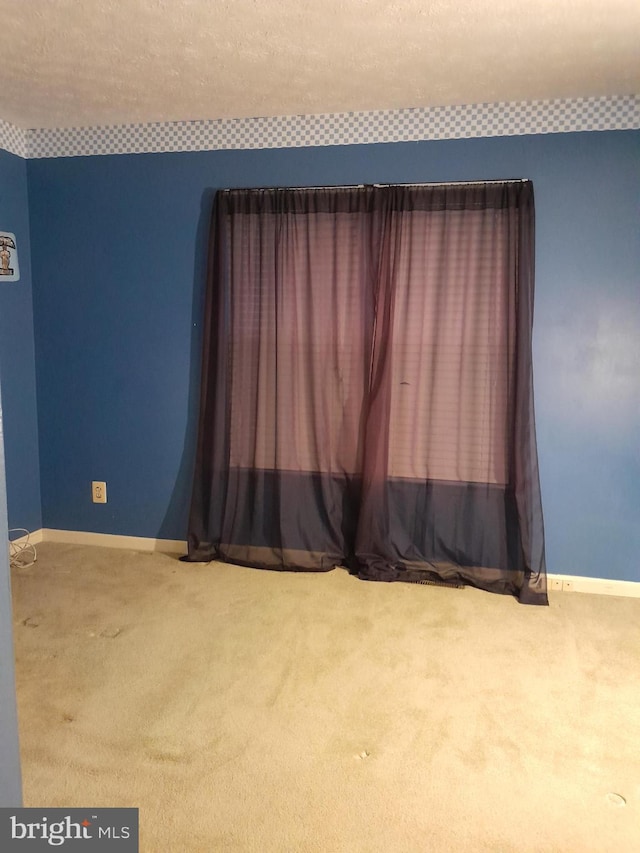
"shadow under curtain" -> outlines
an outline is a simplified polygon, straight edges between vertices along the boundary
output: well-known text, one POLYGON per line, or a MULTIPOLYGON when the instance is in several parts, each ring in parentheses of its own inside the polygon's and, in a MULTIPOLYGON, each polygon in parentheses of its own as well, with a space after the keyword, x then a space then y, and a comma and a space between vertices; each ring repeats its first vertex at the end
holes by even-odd
POLYGON ((535 437, 531 353, 534 282, 534 201, 531 181, 508 181, 468 184, 229 190, 218 191, 212 216, 197 456, 190 516, 188 561, 222 560, 261 568, 324 571, 343 564, 364 580, 444 581, 514 595, 523 603, 547 604, 543 524, 535 437))

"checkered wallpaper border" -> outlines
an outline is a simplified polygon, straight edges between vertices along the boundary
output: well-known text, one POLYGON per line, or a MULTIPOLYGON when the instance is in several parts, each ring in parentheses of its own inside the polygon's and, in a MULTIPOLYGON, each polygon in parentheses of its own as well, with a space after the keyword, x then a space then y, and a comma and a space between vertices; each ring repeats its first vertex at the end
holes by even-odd
POLYGON ((511 102, 412 109, 265 118, 252 118, 29 130, 25 132, 4 123, 0 127, 0 145, 29 158, 244 149, 302 147, 384 142, 449 139, 586 131, 640 129, 640 95, 525 102, 511 102))
POLYGON ((7 122, 0 119, 0 149, 19 156, 23 158, 27 158, 27 132, 7 122))

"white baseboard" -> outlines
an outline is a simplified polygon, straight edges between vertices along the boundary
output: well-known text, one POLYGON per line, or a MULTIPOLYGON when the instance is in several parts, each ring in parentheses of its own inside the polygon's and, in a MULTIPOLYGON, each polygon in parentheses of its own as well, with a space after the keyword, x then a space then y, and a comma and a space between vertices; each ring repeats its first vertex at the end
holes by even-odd
MULTIPOLYGON (((44 542, 97 546, 151 552, 178 554, 185 554, 187 550, 187 542, 182 540, 172 540, 55 529, 43 528, 29 533, 29 542, 36 544, 44 542)), ((547 579, 548 590, 553 594, 557 592, 576 592, 640 598, 640 582, 555 574, 548 574, 547 579)), ((18 544, 26 542, 28 537, 22 537, 12 540, 18 544)))
POLYGON ((547 586, 550 593, 560 592, 576 592, 631 597, 640 597, 640 582, 617 580, 566 575, 548 574, 547 579, 547 586))
MULTIPOLYGON (((187 550, 187 541, 160 539, 69 530, 43 528, 29 534, 29 541, 34 544, 45 542, 51 542, 67 544, 88 545, 150 552, 173 553, 184 554, 187 550)), ((27 537, 22 537, 13 541, 18 543, 25 542, 27 537)))

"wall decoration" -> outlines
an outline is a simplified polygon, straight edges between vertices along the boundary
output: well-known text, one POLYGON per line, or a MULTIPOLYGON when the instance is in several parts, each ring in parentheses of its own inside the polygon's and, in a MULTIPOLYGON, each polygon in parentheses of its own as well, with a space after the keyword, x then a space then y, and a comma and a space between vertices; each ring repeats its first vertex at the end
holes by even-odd
POLYGON ((11 282, 18 281, 20 277, 17 247, 15 235, 11 232, 4 231, 0 231, 0 282, 5 281, 11 282))

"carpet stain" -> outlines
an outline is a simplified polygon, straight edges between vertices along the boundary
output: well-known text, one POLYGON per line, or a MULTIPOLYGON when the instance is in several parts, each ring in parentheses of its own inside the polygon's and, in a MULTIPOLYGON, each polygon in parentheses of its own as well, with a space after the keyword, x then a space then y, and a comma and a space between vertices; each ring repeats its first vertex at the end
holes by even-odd
POLYGON ((189 763, 190 759, 186 756, 168 752, 156 751, 154 752, 149 752, 149 757, 161 763, 182 764, 189 763))
POLYGON ((165 764, 179 764, 181 765, 191 763, 191 758, 183 752, 176 750, 165 750, 158 748, 147 748, 146 751, 148 757, 154 761, 165 764))
POLYGON ((186 749, 182 743, 178 742, 172 742, 171 738, 149 736, 142 739, 142 745, 148 758, 156 762, 163 764, 184 765, 192 763, 193 759, 192 753, 186 749))
POLYGON ((36 628, 39 627, 40 622, 37 617, 30 616, 23 620, 22 621, 22 625, 26 627, 36 628))
POLYGON ((290 681, 292 672, 292 662, 287 659, 282 670, 278 673, 276 683, 271 687, 270 694, 265 700, 265 706, 272 709, 276 704, 290 681))

